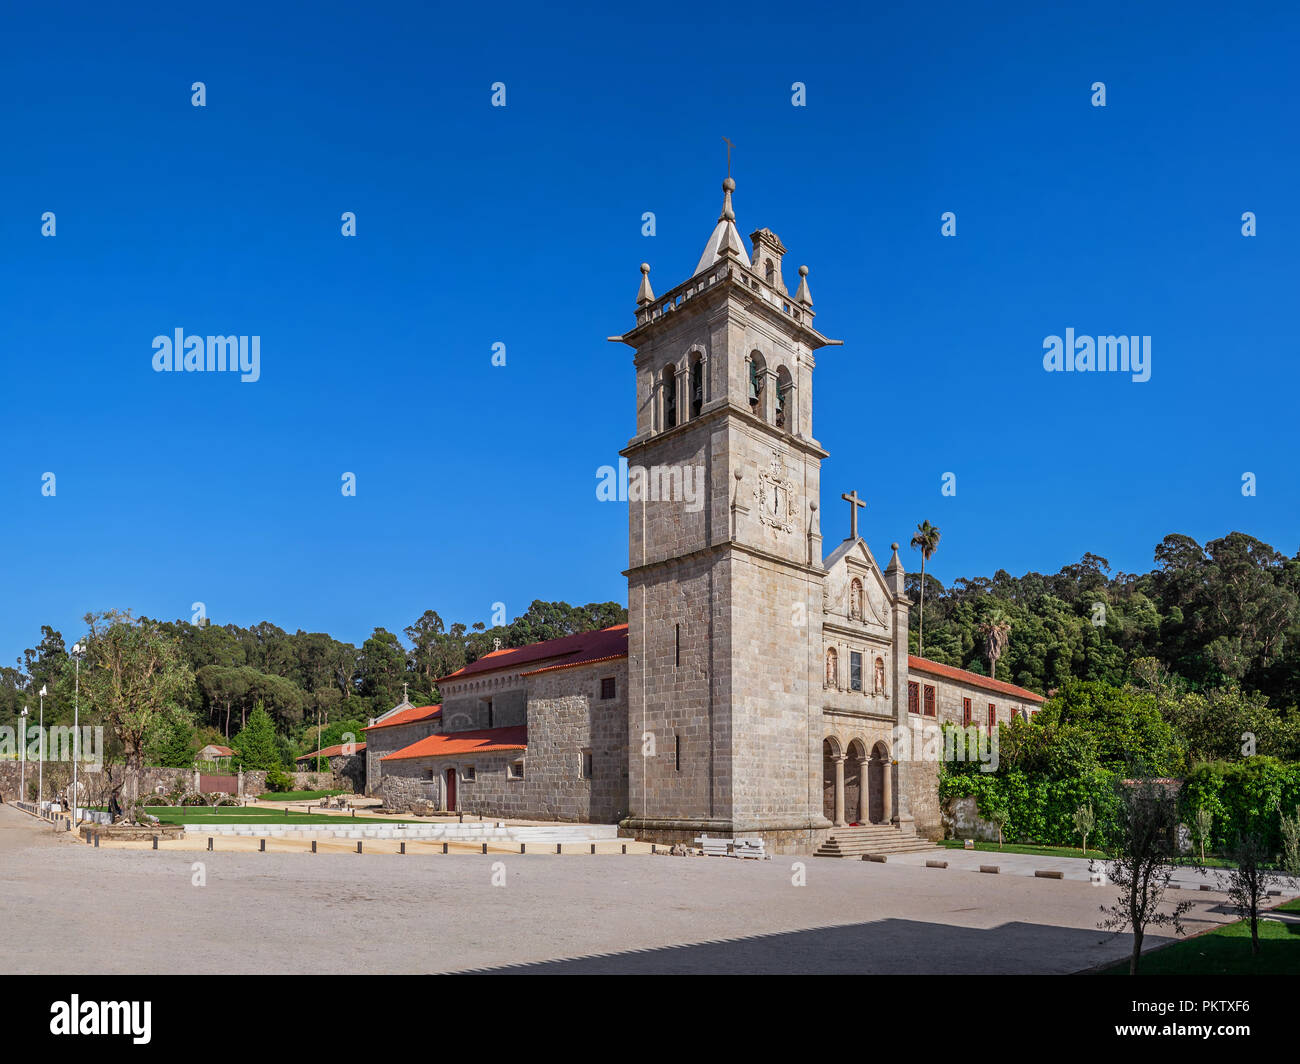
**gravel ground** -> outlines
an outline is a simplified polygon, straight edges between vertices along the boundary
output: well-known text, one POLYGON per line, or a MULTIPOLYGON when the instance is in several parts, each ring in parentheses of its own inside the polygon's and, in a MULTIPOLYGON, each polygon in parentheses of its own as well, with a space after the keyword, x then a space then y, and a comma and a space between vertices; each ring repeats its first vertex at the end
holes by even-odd
MULTIPOLYGON (((1066 973, 1117 960, 1131 948, 1128 936, 1111 937, 1095 928, 1100 904, 1113 902, 1115 889, 1083 883, 830 859, 778 857, 766 862, 657 856, 254 854, 95 849, 51 830, 10 806, 0 806, 0 902, 6 971, 17 973, 408 973, 495 969, 584 973, 1066 973), (796 861, 805 867, 806 886, 791 885, 796 861), (193 886, 195 862, 202 863, 207 885, 193 886)), ((1232 920, 1220 893, 1198 893, 1187 925, 1192 932, 1232 920)))

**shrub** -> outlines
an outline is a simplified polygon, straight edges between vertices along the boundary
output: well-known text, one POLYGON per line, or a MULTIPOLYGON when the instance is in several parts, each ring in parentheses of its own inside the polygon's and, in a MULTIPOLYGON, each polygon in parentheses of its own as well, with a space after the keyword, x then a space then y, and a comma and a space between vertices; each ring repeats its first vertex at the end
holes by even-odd
POLYGON ((272 768, 267 771, 266 784, 268 790, 275 793, 280 793, 292 790, 295 785, 294 778, 278 768, 272 768))

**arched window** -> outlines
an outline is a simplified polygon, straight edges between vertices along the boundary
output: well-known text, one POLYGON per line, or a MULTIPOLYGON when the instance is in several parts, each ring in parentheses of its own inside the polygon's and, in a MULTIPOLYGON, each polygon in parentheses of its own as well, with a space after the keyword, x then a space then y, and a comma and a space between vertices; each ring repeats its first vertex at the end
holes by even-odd
POLYGON ((701 357, 697 356, 691 361, 690 367, 689 386, 690 393, 689 400, 689 416, 693 419, 699 416, 702 411, 704 396, 703 361, 701 357))
POLYGON ((862 619, 863 613, 863 587, 860 580, 855 578, 851 581, 849 599, 849 615, 851 619, 862 619))
POLYGON ((764 391, 766 384, 766 366, 763 357, 757 352, 752 352, 749 361, 748 398, 751 411, 759 417, 763 417, 763 407, 764 391))
POLYGON ((826 655, 826 672, 825 685, 828 687, 838 687, 838 656, 835 647, 827 648, 826 655))
POLYGON ((784 429, 788 428, 789 419, 787 412, 789 408, 792 380, 788 370, 783 366, 778 369, 777 380, 776 415, 775 423, 778 428, 784 429))
POLYGON ((663 375, 664 399, 664 429, 671 429, 677 425, 677 387, 675 367, 670 364, 664 368, 663 375))

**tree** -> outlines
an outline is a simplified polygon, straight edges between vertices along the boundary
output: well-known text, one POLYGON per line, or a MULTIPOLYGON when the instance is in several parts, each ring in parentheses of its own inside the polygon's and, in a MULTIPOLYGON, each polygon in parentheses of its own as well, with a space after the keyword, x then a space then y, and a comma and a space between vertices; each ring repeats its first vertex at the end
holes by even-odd
POLYGON ((122 806, 128 818, 134 819, 139 800, 139 777, 146 739, 162 719, 167 718, 176 704, 187 700, 193 690, 194 678, 175 639, 163 633, 155 623, 137 620, 129 612, 107 611, 85 616, 89 629, 86 660, 80 678, 81 697, 92 712, 99 714, 108 732, 121 743, 125 765, 122 784, 122 806))
POLYGON ((918 656, 924 656, 924 608, 925 566, 927 562, 935 553, 940 539, 940 530, 926 520, 917 526, 917 532, 910 541, 910 546, 921 553, 921 590, 918 633, 918 656))
POLYGON ((158 766, 183 768, 192 765, 198 746, 195 728, 188 712, 179 708, 175 708, 160 717, 146 742, 146 752, 151 763, 158 766))
MULTIPOLYGON (((1267 857, 1264 840, 1256 833, 1251 831, 1237 836, 1235 845, 1230 849, 1230 856, 1235 865, 1226 871, 1228 901, 1240 918, 1249 920, 1252 942, 1252 955, 1257 956, 1260 951, 1258 935, 1258 921, 1261 904, 1266 897, 1269 887, 1279 881, 1275 873, 1262 866, 1267 857)), ((1202 867, 1201 871, 1204 875, 1207 870, 1202 867)))
POLYGON ((988 613, 978 629, 983 638, 990 667, 990 677, 996 680, 996 663, 1005 650, 1010 638, 1011 624, 1006 612, 1000 607, 993 607, 988 613))
POLYGON ((1120 897, 1113 905, 1100 907, 1104 917, 1098 926, 1119 933, 1130 928, 1134 935, 1129 969, 1131 976, 1138 973, 1143 939, 1148 927, 1172 925, 1177 934, 1183 934, 1182 916, 1191 908, 1191 900, 1178 902, 1170 914, 1159 911, 1174 870, 1172 862, 1176 847, 1177 802, 1166 786, 1149 781, 1121 785, 1120 808, 1112 843, 1107 848, 1110 879, 1121 890, 1120 897))
POLYGON ((1073 815, 1073 822, 1075 829, 1082 837, 1082 851, 1086 856, 1087 848, 1087 838, 1095 826, 1096 820, 1091 802, 1078 806, 1073 815))
POLYGON ((1282 841, 1281 864, 1284 871, 1291 876, 1300 877, 1300 805, 1296 809, 1296 815, 1293 819, 1282 813, 1279 804, 1278 811, 1282 841))
POLYGON ((232 741, 232 746, 240 760, 242 767, 267 770, 278 767, 281 763, 281 756, 277 746, 274 724, 260 701, 255 706, 245 725, 232 741))
POLYGON ((1210 839, 1213 825, 1213 816, 1209 808, 1201 807, 1196 809, 1193 816, 1192 831, 1193 836, 1198 844, 1200 852, 1200 860, 1203 867, 1205 860, 1205 843, 1210 839))

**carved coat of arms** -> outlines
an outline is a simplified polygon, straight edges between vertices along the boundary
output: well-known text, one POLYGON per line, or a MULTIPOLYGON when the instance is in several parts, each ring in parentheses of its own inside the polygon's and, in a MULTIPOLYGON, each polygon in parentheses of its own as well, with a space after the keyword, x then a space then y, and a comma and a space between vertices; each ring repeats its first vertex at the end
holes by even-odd
POLYGON ((773 451, 771 463, 767 469, 759 473, 758 484, 753 493, 757 505, 758 517, 762 524, 783 532, 793 532, 798 514, 797 507, 797 486, 787 477, 784 460, 779 451, 773 451))

